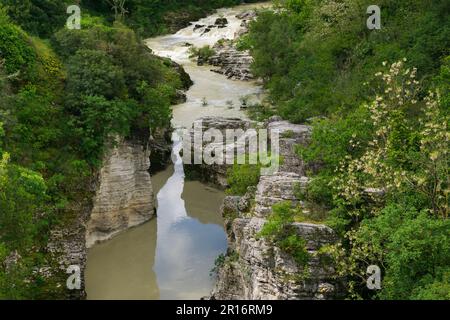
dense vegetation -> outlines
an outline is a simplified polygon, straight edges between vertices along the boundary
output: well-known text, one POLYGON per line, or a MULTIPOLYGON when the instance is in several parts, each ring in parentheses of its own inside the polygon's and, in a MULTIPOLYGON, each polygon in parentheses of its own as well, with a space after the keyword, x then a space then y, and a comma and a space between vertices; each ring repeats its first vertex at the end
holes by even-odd
MULTIPOLYGON (((84 208, 88 208, 92 197, 92 185, 106 147, 120 138, 144 139, 159 128, 168 128, 171 116, 170 106, 176 98, 176 90, 189 86, 186 78, 181 76, 171 61, 157 58, 142 44, 141 39, 130 26, 141 29, 142 33, 153 34, 168 30, 159 22, 166 18, 165 13, 182 8, 181 1, 127 1, 127 14, 114 16, 108 1, 82 1, 82 30, 69 30, 65 28, 67 2, 52 0, 32 0, 20 1, 0 0, 0 262, 0 299, 7 298, 22 299, 65 298, 65 274, 58 269, 57 257, 49 252, 48 244, 53 230, 74 225, 84 208), (144 25, 143 20, 157 24, 144 25), (161 20, 152 20, 155 15, 161 20)), ((213 1, 192 1, 196 14, 201 14, 215 6, 235 2, 213 1)), ((182 9, 190 14, 192 7, 182 9)))
MULTIPOLYGON (((322 252, 335 258, 339 273, 347 277, 351 298, 420 299, 450 299, 450 268, 449 173, 449 75, 450 3, 446 1, 402 1, 382 0, 377 3, 381 8, 382 30, 368 30, 366 8, 373 3, 363 0, 288 0, 275 2, 279 10, 260 12, 259 19, 252 23, 250 34, 240 41, 240 47, 250 49, 255 59, 252 71, 263 79, 269 94, 269 103, 259 115, 278 114, 291 121, 299 123, 309 122, 314 128, 310 147, 297 148, 299 155, 321 169, 308 174, 314 179, 300 196, 341 235, 343 240, 339 245, 322 248, 322 252), (371 264, 381 267, 383 280, 381 290, 370 291, 366 288, 367 268, 371 264)), ((278 241, 288 238, 284 222, 293 220, 288 209, 278 206, 263 233, 267 238, 278 241)), ((287 246, 286 250, 294 250, 299 243, 291 239, 294 246, 287 246)), ((241 187, 246 178, 242 175, 238 182, 241 187)), ((250 174, 249 185, 256 179, 250 174)))
MULTIPOLYGON (((314 179, 300 196, 343 237, 342 244, 322 248, 322 252, 336 259, 339 274, 347 276, 351 298, 422 299, 450 299, 450 255, 448 126, 450 101, 450 27, 448 19, 450 4, 447 0, 379 0, 378 4, 382 9, 382 30, 367 30, 365 9, 372 2, 364 0, 283 0, 275 3, 279 10, 262 12, 247 36, 240 40, 238 47, 250 49, 255 59, 253 73, 263 79, 269 94, 269 103, 258 110, 254 106, 252 110, 260 118, 276 113, 293 122, 310 122, 314 129, 310 147, 298 149, 299 156, 321 168, 308 174, 314 179), (366 269, 371 263, 380 266, 383 273, 382 290, 370 291, 365 287, 366 269)), ((240 0, 130 0, 112 10, 111 5, 120 1, 82 0, 82 30, 65 30, 67 0, 0 0, 0 262, 0 298, 64 298, 64 280, 48 276, 47 266, 58 265, 47 247, 53 229, 71 225, 92 197, 91 186, 106 146, 114 143, 117 137, 141 139, 157 128, 167 126, 171 116, 169 107, 178 89, 186 85, 169 61, 156 58, 141 43, 140 37, 172 31, 216 7, 238 4, 240 0)), ((288 226, 302 216, 286 204, 279 204, 261 234, 294 256, 300 264, 308 260, 303 243, 288 226)), ((231 193, 242 194, 259 180, 258 167, 236 166, 230 173, 231 193)))
MULTIPOLYGON (((116 20, 121 20, 141 36, 149 36, 173 32, 189 25, 189 22, 197 20, 216 8, 231 6, 241 3, 243 0, 83 0, 74 2, 80 3, 82 14, 86 12, 103 17, 109 24, 116 20)), ((67 19, 66 8, 75 3, 72 1, 62 0, 23 0, 19 1, 13 0, 1 0, 0 4, 4 5, 13 21, 32 34, 48 37, 63 27, 67 19)), ((245 2, 258 2, 250 0, 245 2)))

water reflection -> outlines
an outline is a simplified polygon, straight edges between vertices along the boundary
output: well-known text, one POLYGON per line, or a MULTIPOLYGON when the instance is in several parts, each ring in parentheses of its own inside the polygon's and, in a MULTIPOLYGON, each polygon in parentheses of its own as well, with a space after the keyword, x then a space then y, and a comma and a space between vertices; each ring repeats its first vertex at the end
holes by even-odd
POLYGON ((158 201, 157 218, 139 227, 131 229, 109 241, 97 245, 89 250, 86 276, 88 299, 197 299, 208 294, 212 287, 212 280, 209 273, 217 256, 226 250, 226 238, 223 228, 223 222, 218 210, 224 197, 224 193, 195 181, 185 182, 182 160, 178 154, 181 146, 178 136, 174 133, 173 166, 151 178, 158 201))
MULTIPOLYGON (((178 152, 181 146, 175 134, 174 141, 174 165, 165 171, 152 176, 152 183, 158 202, 158 217, 139 227, 127 231, 106 242, 95 246, 89 250, 86 271, 86 289, 89 299, 197 299, 208 294, 212 287, 212 280, 209 273, 217 256, 226 250, 226 237, 219 211, 219 207, 224 196, 223 192, 208 187, 198 182, 184 181, 184 172, 178 152)), ((233 39, 240 28, 241 22, 235 15, 245 10, 262 6, 261 4, 239 6, 231 9, 223 9, 197 23, 207 25, 213 24, 218 17, 226 17, 230 25, 226 28, 213 30, 206 34, 194 31, 194 24, 180 31, 176 34, 149 39, 146 44, 153 49, 156 54, 169 57, 183 65, 195 83, 187 93, 187 102, 173 107, 173 123, 175 127, 190 127, 193 121, 201 116, 214 115, 233 117, 246 117, 239 109, 241 97, 251 95, 259 99, 261 89, 252 82, 231 81, 221 75, 211 72, 209 67, 199 67, 189 59, 186 41, 198 47, 208 44, 212 45, 222 38, 233 39), (209 103, 203 107, 203 98, 209 103)))
POLYGON ((212 286, 212 280, 209 275, 215 259, 218 255, 226 250, 226 238, 218 208, 223 198, 223 193, 205 186, 199 183, 185 183, 182 162, 179 153, 181 146, 178 136, 174 133, 174 146, 173 150, 174 166, 174 173, 158 194, 158 231, 155 270, 158 280, 161 299, 197 299, 208 294, 212 286), (189 204, 186 209, 182 194, 189 204))

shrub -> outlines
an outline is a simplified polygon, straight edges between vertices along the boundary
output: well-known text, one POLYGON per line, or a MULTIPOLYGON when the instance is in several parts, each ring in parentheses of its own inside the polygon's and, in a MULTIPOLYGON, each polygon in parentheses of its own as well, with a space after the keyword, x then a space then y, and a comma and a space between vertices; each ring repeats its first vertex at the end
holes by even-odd
POLYGON ((229 186, 226 193, 233 195, 244 195, 247 191, 248 187, 257 185, 259 181, 260 177, 261 166, 259 165, 241 164, 243 165, 235 164, 232 168, 227 171, 227 182, 229 186))
POLYGON ((190 58, 194 58, 194 57, 198 59, 198 61, 206 62, 207 61, 215 54, 215 50, 213 49, 208 45, 207 45, 200 48, 191 47, 189 50, 190 56, 190 58))
POLYGON ((282 202, 273 206, 273 213, 268 218, 266 223, 258 234, 258 237, 262 237, 271 242, 285 252, 291 255, 299 266, 305 266, 309 260, 309 254, 306 249, 306 240, 297 235, 296 230, 292 225, 295 221, 295 217, 298 213, 296 209, 292 208, 292 204, 289 202, 282 202))

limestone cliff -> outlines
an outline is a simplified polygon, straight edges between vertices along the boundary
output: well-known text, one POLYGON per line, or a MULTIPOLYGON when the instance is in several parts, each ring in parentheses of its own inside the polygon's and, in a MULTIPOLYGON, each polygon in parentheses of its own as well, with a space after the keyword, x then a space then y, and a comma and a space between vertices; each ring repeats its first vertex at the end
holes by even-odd
MULTIPOLYGON (((308 168, 300 158, 295 153, 295 145, 306 145, 309 141, 311 130, 311 126, 294 124, 284 121, 278 117, 273 117, 265 123, 260 123, 253 121, 237 118, 213 117, 204 117, 196 120, 191 131, 191 154, 202 154, 203 149, 197 151, 194 142, 194 128, 201 129, 202 134, 210 129, 217 129, 222 133, 225 143, 226 129, 242 129, 242 134, 237 136, 234 143, 225 145, 223 149, 225 159, 226 153, 229 149, 233 149, 235 153, 239 145, 248 143, 248 129, 268 129, 268 137, 271 137, 272 131, 277 131, 279 139, 279 151, 281 160, 279 172, 293 172, 298 174, 304 176, 308 168)), ((219 164, 207 165, 203 163, 189 165, 185 163, 185 170, 189 176, 200 179, 205 182, 212 183, 222 188, 228 187, 226 176, 227 170, 232 166, 228 164, 219 164)), ((200 146, 203 148, 205 143, 200 146)))
POLYGON ((223 137, 223 141, 216 141, 220 144, 226 142, 226 129, 242 130, 243 134, 236 137, 235 143, 225 145, 223 149, 223 159, 225 159, 227 150, 231 148, 236 152, 237 144, 240 139, 244 139, 245 131, 257 125, 256 123, 238 118, 212 117, 204 117, 196 120, 194 123, 190 132, 191 136, 191 164, 184 164, 185 172, 188 177, 198 179, 204 182, 211 183, 219 187, 224 188, 228 187, 226 178, 227 170, 231 167, 228 163, 208 165, 203 162, 202 164, 193 164, 194 160, 193 155, 197 154, 202 155, 205 145, 210 143, 195 144, 194 129, 199 130, 203 133, 211 129, 216 129, 220 131, 223 137))
POLYGON ((307 183, 307 179, 294 173, 279 173, 276 175, 263 177, 257 187, 256 192, 250 191, 243 197, 230 196, 225 199, 222 209, 222 213, 225 219, 229 246, 227 255, 224 262, 218 270, 217 280, 210 298, 221 300, 237 299, 254 300, 274 299, 279 300, 290 299, 313 299, 318 300, 338 298, 342 295, 342 279, 335 279, 335 271, 332 265, 323 263, 318 251, 323 245, 335 243, 338 239, 334 231, 325 225, 309 223, 293 223, 298 236, 306 240, 306 248, 310 257, 307 265, 300 265, 289 255, 257 235, 265 223, 273 204, 287 200, 296 201, 293 190, 298 185, 302 186, 307 183))
POLYGON ((81 290, 65 290, 65 298, 70 299, 82 299, 86 298, 84 275, 86 263, 87 249, 97 242, 106 240, 126 229, 146 222, 155 215, 155 204, 153 190, 149 172, 150 166, 151 152, 156 151, 159 167, 166 157, 161 157, 169 147, 169 140, 161 138, 150 137, 149 141, 136 141, 122 140, 105 154, 102 166, 97 176, 92 178, 92 184, 88 193, 92 195, 92 200, 86 199, 75 208, 73 208, 74 216, 70 223, 61 226, 53 230, 48 246, 49 251, 55 259, 59 270, 51 271, 54 275, 58 274, 58 283, 65 288, 65 282, 68 276, 65 272, 70 265, 78 266, 81 273, 81 290))
MULTIPOLYGON (((292 223, 297 236, 304 239, 309 258, 307 264, 299 265, 294 258, 273 244, 258 236, 272 210, 273 205, 285 201, 290 201, 293 206, 305 206, 297 197, 295 189, 307 187, 309 180, 305 175, 308 169, 302 160, 295 153, 295 145, 306 145, 309 141, 311 129, 309 126, 292 124, 275 116, 263 125, 270 131, 277 130, 279 134, 280 154, 283 159, 278 174, 262 176, 256 188, 250 188, 245 196, 230 196, 225 199, 222 210, 228 238, 228 252, 217 270, 217 280, 210 297, 212 299, 314 299, 331 299, 343 297, 344 280, 337 277, 334 268, 318 251, 322 246, 334 243, 339 240, 333 230, 321 223, 292 223)), ((227 170, 215 170, 216 174, 202 175, 212 177, 217 181, 217 174, 227 170)), ((208 125, 216 122, 210 119, 208 125)), ((310 214, 305 208, 304 215, 310 214)))
POLYGON ((97 242, 106 240, 126 229, 142 224, 152 218, 155 214, 155 204, 153 191, 149 172, 150 166, 150 148, 138 142, 123 140, 106 154, 99 176, 99 184, 94 201, 94 206, 87 224, 86 237, 86 245, 88 248, 97 242))

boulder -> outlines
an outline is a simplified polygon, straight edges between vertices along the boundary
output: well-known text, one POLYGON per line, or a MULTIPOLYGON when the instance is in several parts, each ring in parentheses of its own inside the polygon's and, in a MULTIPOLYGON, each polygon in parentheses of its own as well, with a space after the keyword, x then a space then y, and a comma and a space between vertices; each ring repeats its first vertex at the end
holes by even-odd
POLYGON ((228 24, 228 20, 225 18, 220 18, 220 17, 216 19, 215 24, 218 28, 225 28, 228 24))

